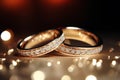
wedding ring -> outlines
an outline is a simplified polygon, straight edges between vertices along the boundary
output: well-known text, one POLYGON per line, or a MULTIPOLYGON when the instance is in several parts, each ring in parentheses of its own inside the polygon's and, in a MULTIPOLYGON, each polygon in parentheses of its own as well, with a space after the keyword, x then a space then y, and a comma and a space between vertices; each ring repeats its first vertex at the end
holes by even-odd
POLYGON ((41 56, 50 52, 56 49, 64 40, 65 39, 64 36, 63 32, 61 30, 53 29, 52 30, 48 30, 43 32, 37 33, 39 34, 32 35, 28 37, 27 37, 24 39, 20 40, 20 42, 18 42, 17 49, 18 53, 23 56, 35 57, 40 56, 41 56))
POLYGON ((63 55, 74 56, 79 56, 85 54, 83 55, 88 54, 86 55, 91 54, 100 53, 102 51, 103 45, 102 39, 96 35, 90 32, 77 27, 65 27, 67 28, 63 28, 62 30, 64 34, 65 38, 65 41, 55 50, 57 51, 61 54, 63 55), (85 45, 83 46, 82 44, 84 43, 85 45), (79 43, 80 42, 82 43, 79 43))

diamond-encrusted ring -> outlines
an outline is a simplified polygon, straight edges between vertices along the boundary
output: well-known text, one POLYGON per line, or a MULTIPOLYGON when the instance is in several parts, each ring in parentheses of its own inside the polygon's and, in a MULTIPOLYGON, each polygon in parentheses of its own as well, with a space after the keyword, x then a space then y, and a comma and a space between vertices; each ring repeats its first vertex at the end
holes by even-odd
POLYGON ((88 31, 77 27, 65 27, 67 28, 62 28, 63 34, 64 32, 65 40, 56 50, 57 51, 61 54, 63 55, 74 56, 78 56, 88 54, 86 55, 91 54, 100 53, 102 51, 103 47, 103 42, 101 38, 91 32, 88 31))
POLYGON ((26 38, 19 41, 17 46, 17 50, 20 55, 25 56, 34 57, 41 56, 50 52, 54 50, 65 40, 64 35, 64 33, 60 30, 54 29, 50 29, 52 30, 47 30, 34 35, 32 35, 28 37, 26 37, 26 38))

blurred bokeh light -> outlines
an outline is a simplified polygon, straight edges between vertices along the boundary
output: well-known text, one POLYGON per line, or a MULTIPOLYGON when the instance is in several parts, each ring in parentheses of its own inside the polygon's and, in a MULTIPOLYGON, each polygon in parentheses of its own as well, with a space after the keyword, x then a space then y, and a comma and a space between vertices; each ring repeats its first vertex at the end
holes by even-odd
POLYGON ((10 40, 13 36, 13 34, 12 30, 9 29, 4 31, 1 33, 1 39, 4 41, 6 41, 10 40))
POLYGON ((24 6, 27 0, 2 0, 2 6, 6 9, 18 9, 24 6))

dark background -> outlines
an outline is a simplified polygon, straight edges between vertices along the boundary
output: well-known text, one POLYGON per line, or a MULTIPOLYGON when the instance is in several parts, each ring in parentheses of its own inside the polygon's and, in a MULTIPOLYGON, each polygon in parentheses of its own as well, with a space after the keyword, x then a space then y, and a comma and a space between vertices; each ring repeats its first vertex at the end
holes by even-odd
MULTIPOLYGON (((115 0, 114 1, 112 0, 68 0, 68 3, 59 3, 61 4, 55 3, 49 3, 44 0, 20 0, 24 2, 23 3, 17 2, 12 4, 6 0, 6 3, 4 2, 5 0, 0 0, 0 31, 2 31, 6 29, 11 29, 15 32, 14 33, 22 35, 31 34, 44 30, 46 30, 52 28, 62 27, 69 26, 75 26, 90 30, 95 32, 110 33, 108 32, 115 33, 119 33, 120 19, 119 21, 120 16, 119 7, 120 9, 119 1, 115 0)), ((51 0, 47 0, 49 1, 51 0)))

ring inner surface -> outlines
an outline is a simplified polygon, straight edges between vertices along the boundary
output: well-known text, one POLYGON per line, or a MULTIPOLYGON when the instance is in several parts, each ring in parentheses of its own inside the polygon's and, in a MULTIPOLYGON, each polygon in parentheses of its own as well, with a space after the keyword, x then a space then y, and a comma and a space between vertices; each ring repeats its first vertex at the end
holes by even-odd
POLYGON ((63 43, 68 46, 75 47, 84 47, 82 46, 86 47, 90 47, 91 45, 82 41, 73 39, 65 39, 63 43))
POLYGON ((72 29, 63 29, 63 31, 65 35, 66 40, 64 42, 65 45, 76 47, 87 46, 96 46, 98 43, 98 38, 93 34, 89 32, 87 32, 83 30, 81 30, 77 29, 79 30, 74 29, 76 30, 72 29))
POLYGON ((60 35, 59 31, 55 30, 47 30, 49 31, 42 32, 34 36, 30 39, 25 42, 23 46, 21 46, 21 48, 26 49, 31 49, 41 47, 47 44, 55 39, 60 36, 60 35))

